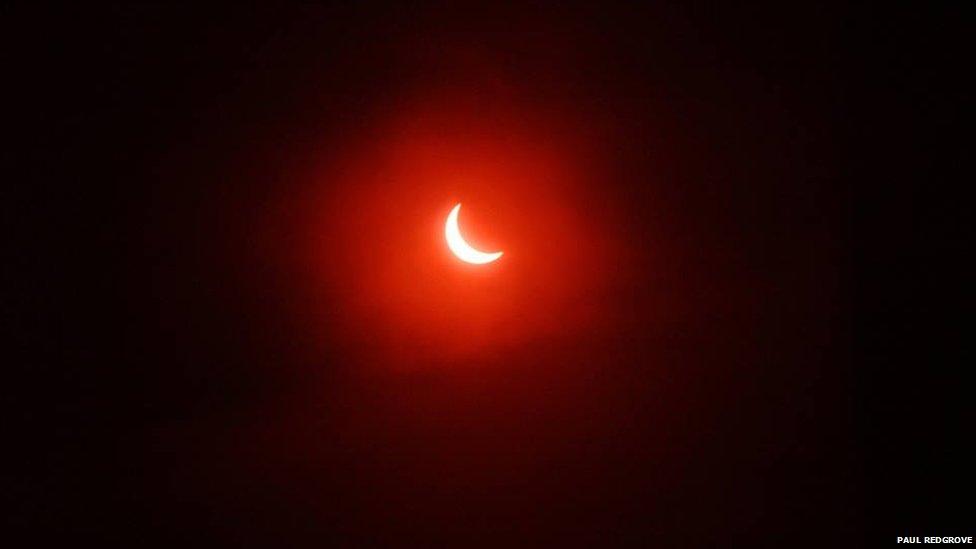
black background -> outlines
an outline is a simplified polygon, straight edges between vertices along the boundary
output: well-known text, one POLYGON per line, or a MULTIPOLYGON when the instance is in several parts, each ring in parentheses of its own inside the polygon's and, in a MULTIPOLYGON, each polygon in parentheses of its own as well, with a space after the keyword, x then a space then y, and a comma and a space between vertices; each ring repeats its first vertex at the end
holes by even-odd
POLYGON ((92 9, 2 7, 5 129, 3 200, 4 266, 5 412, 4 522, 32 538, 97 539, 116 546, 191 543, 237 546, 346 544, 776 546, 891 544, 897 535, 972 535, 971 407, 964 378, 973 354, 961 352, 963 299, 950 288, 970 235, 961 222, 968 205, 952 194, 964 168, 953 102, 964 97, 953 71, 963 70, 959 14, 796 6, 744 8, 578 9, 535 5, 516 8, 381 7, 201 10, 148 5, 92 9), (453 78, 459 60, 428 64, 443 44, 466 43, 500 61, 515 84, 540 96, 581 103, 615 123, 611 146, 623 177, 604 191, 634 240, 664 238, 688 260, 668 270, 677 322, 651 329, 641 318, 657 318, 640 277, 608 298, 633 320, 624 333, 595 333, 587 342, 547 341, 545 353, 529 346, 507 358, 506 368, 532 367, 544 373, 485 381, 472 397, 489 413, 438 400, 453 382, 436 376, 368 381, 343 374, 343 347, 312 359, 296 322, 289 268, 271 264, 255 270, 246 246, 262 203, 290 190, 280 174, 351 130, 407 89, 453 78), (405 392, 426 395, 436 419, 396 418, 388 405, 405 392), (641 220, 652 199, 675 212, 665 222, 641 220), (562 390, 568 402, 551 396, 537 416, 524 415, 538 396, 562 390), (536 472, 512 482, 509 463, 531 463, 536 472), (651 163, 667 182, 647 191, 651 163), (586 394, 593 375, 606 394, 586 394), (666 376, 645 364, 670 364, 666 376))

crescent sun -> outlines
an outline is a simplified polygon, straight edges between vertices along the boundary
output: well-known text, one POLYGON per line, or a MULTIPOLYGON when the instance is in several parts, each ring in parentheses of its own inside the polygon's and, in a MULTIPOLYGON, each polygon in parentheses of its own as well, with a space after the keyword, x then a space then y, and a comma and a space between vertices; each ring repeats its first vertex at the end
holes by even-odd
POLYGON ((458 224, 458 216, 461 205, 459 202, 452 210, 447 218, 445 226, 445 236, 449 249, 460 259, 468 263, 475 264, 486 264, 495 261, 503 255, 501 251, 489 253, 478 250, 469 245, 462 236, 458 224))

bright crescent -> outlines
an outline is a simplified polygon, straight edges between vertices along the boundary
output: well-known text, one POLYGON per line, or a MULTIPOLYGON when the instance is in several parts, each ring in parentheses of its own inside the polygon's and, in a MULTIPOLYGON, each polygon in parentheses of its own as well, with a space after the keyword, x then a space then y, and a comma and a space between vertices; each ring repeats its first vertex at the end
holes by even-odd
POLYGON ((447 218, 445 226, 445 235, 448 246, 453 253, 460 259, 468 263, 477 264, 486 264, 494 261, 503 255, 502 251, 490 253, 483 252, 472 247, 465 241, 460 232, 458 224, 458 216, 461 205, 459 202, 452 210, 447 218))

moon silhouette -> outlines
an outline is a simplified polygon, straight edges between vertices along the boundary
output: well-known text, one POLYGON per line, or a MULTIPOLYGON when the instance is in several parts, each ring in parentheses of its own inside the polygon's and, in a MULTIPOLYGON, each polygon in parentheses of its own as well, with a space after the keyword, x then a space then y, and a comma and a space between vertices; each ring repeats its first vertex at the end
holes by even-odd
POLYGON ((447 218, 445 226, 445 236, 448 246, 455 256, 465 262, 473 264, 486 264, 495 261, 503 255, 501 251, 489 253, 478 250, 469 245, 462 236, 458 224, 458 216, 461 205, 459 202, 452 210, 447 218))

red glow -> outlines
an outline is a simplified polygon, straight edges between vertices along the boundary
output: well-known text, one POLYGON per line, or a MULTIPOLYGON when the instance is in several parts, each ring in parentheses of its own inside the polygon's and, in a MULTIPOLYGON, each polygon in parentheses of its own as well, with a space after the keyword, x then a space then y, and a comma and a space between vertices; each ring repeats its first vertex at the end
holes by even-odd
POLYGON ((598 216, 589 210, 584 185, 593 172, 591 151, 575 128, 513 100, 482 103, 444 93, 425 95, 357 136, 315 173, 310 188, 312 251, 316 270, 312 283, 322 286, 320 328, 331 331, 360 356, 395 360, 399 366, 430 364, 478 353, 491 353, 525 341, 581 331, 600 320, 594 309, 609 262, 621 262, 620 251, 611 245, 598 216), (445 247, 443 225, 449 211, 458 202, 475 205, 465 210, 464 234, 471 244, 484 250, 505 250, 505 260, 479 266, 460 263, 445 247))

